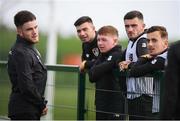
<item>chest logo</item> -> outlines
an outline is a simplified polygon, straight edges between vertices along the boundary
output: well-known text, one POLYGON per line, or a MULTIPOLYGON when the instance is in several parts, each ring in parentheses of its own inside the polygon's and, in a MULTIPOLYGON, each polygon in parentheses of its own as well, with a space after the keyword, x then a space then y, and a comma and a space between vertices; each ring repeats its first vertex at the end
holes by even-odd
POLYGON ((12 51, 9 51, 9 55, 12 55, 12 51))
POLYGON ((150 62, 153 64, 154 64, 158 61, 155 59, 150 62))
POLYGON ((97 57, 99 54, 99 49, 97 48, 93 48, 92 50, 93 54, 97 57))
POLYGON ((142 47, 145 47, 143 48, 147 47, 147 44, 146 43, 142 43, 142 47))
POLYGON ((109 62, 112 58, 112 56, 109 56, 107 59, 109 62))
POLYGON ((86 57, 89 58, 89 54, 86 54, 86 57))
POLYGON ((129 60, 132 61, 133 61, 133 54, 131 52, 129 55, 129 60))

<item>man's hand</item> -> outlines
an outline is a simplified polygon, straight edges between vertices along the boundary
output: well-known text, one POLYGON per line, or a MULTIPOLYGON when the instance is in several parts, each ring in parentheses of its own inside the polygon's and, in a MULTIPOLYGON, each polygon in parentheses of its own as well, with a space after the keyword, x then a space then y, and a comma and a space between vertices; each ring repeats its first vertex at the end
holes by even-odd
POLYGON ((85 69, 85 66, 86 60, 85 60, 79 65, 79 69, 82 73, 85 69))
POLYGON ((41 115, 42 116, 46 115, 47 113, 48 109, 49 108, 45 107, 42 112, 41 115))
POLYGON ((151 59, 153 57, 149 54, 144 54, 146 55, 142 55, 141 57, 149 59, 151 59))
POLYGON ((128 69, 128 65, 132 62, 130 61, 121 61, 120 63, 119 61, 119 65, 118 63, 120 70, 121 71, 125 71, 123 70, 128 69))

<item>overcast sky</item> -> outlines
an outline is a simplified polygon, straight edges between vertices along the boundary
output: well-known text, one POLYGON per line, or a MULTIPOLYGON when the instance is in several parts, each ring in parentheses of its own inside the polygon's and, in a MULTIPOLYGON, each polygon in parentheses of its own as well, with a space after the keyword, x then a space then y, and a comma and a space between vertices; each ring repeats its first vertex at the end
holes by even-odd
POLYGON ((169 37, 172 38, 180 39, 180 4, 179 0, 0 0, 0 12, 1 22, 6 23, 9 27, 15 28, 13 22, 13 17, 16 12, 20 10, 24 10, 24 9, 32 11, 37 17, 38 22, 40 30, 46 32, 51 28, 52 24, 55 24, 55 29, 59 32, 64 36, 71 35, 76 35, 76 31, 73 24, 79 17, 84 15, 89 16, 93 19, 95 25, 97 30, 104 25, 112 25, 116 27, 119 31, 120 37, 121 38, 127 37, 125 33, 123 22, 123 18, 125 14, 131 10, 137 10, 141 11, 144 15, 145 22, 147 28, 153 25, 162 25, 166 27, 169 33, 169 37), (52 2, 49 1, 53 1, 53 5, 52 2))

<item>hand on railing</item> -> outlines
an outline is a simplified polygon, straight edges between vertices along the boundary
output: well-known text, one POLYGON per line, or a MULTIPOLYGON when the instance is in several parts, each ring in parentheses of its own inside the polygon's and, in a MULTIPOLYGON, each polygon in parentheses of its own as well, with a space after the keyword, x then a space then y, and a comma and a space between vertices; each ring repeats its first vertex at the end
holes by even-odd
POLYGON ((141 57, 149 59, 153 58, 151 57, 154 57, 149 54, 144 54, 146 55, 142 55, 141 57))
POLYGON ((132 62, 130 61, 121 61, 120 63, 119 61, 119 65, 118 63, 120 70, 120 71, 124 71, 124 70, 128 69, 128 65, 132 62))
POLYGON ((42 112, 41 115, 42 116, 46 115, 47 113, 48 109, 49 108, 45 107, 42 112))
POLYGON ((80 72, 84 72, 85 70, 85 66, 86 60, 84 60, 79 66, 79 68, 80 72))

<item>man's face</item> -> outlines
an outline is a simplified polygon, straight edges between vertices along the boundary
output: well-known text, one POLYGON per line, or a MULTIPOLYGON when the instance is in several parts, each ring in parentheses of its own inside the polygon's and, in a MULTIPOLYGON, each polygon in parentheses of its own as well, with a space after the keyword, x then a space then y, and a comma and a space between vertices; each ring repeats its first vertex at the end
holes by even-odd
POLYGON ((99 48, 101 53, 105 53, 112 49, 117 43, 117 37, 115 37, 111 35, 99 35, 97 36, 97 40, 98 48, 99 48))
POLYGON ((127 35, 129 39, 133 39, 137 37, 142 33, 144 32, 145 23, 144 25, 143 20, 141 20, 136 17, 137 18, 129 19, 125 19, 124 22, 127 35))
POLYGON ((82 24, 81 25, 76 27, 77 31, 77 34, 81 41, 84 42, 88 42, 92 41, 95 37, 95 28, 92 23, 86 22, 82 24))
POLYGON ((21 26, 17 28, 17 31, 19 35, 23 38, 24 38, 30 42, 35 43, 39 42, 39 38, 38 29, 37 21, 35 20, 31 21, 25 23, 21 26))
POLYGON ((166 49, 167 49, 168 45, 168 41, 167 38, 162 38, 159 32, 160 31, 154 31, 156 32, 148 33, 147 36, 147 43, 148 41, 147 45, 149 52, 150 55, 157 55, 161 53, 166 49))

